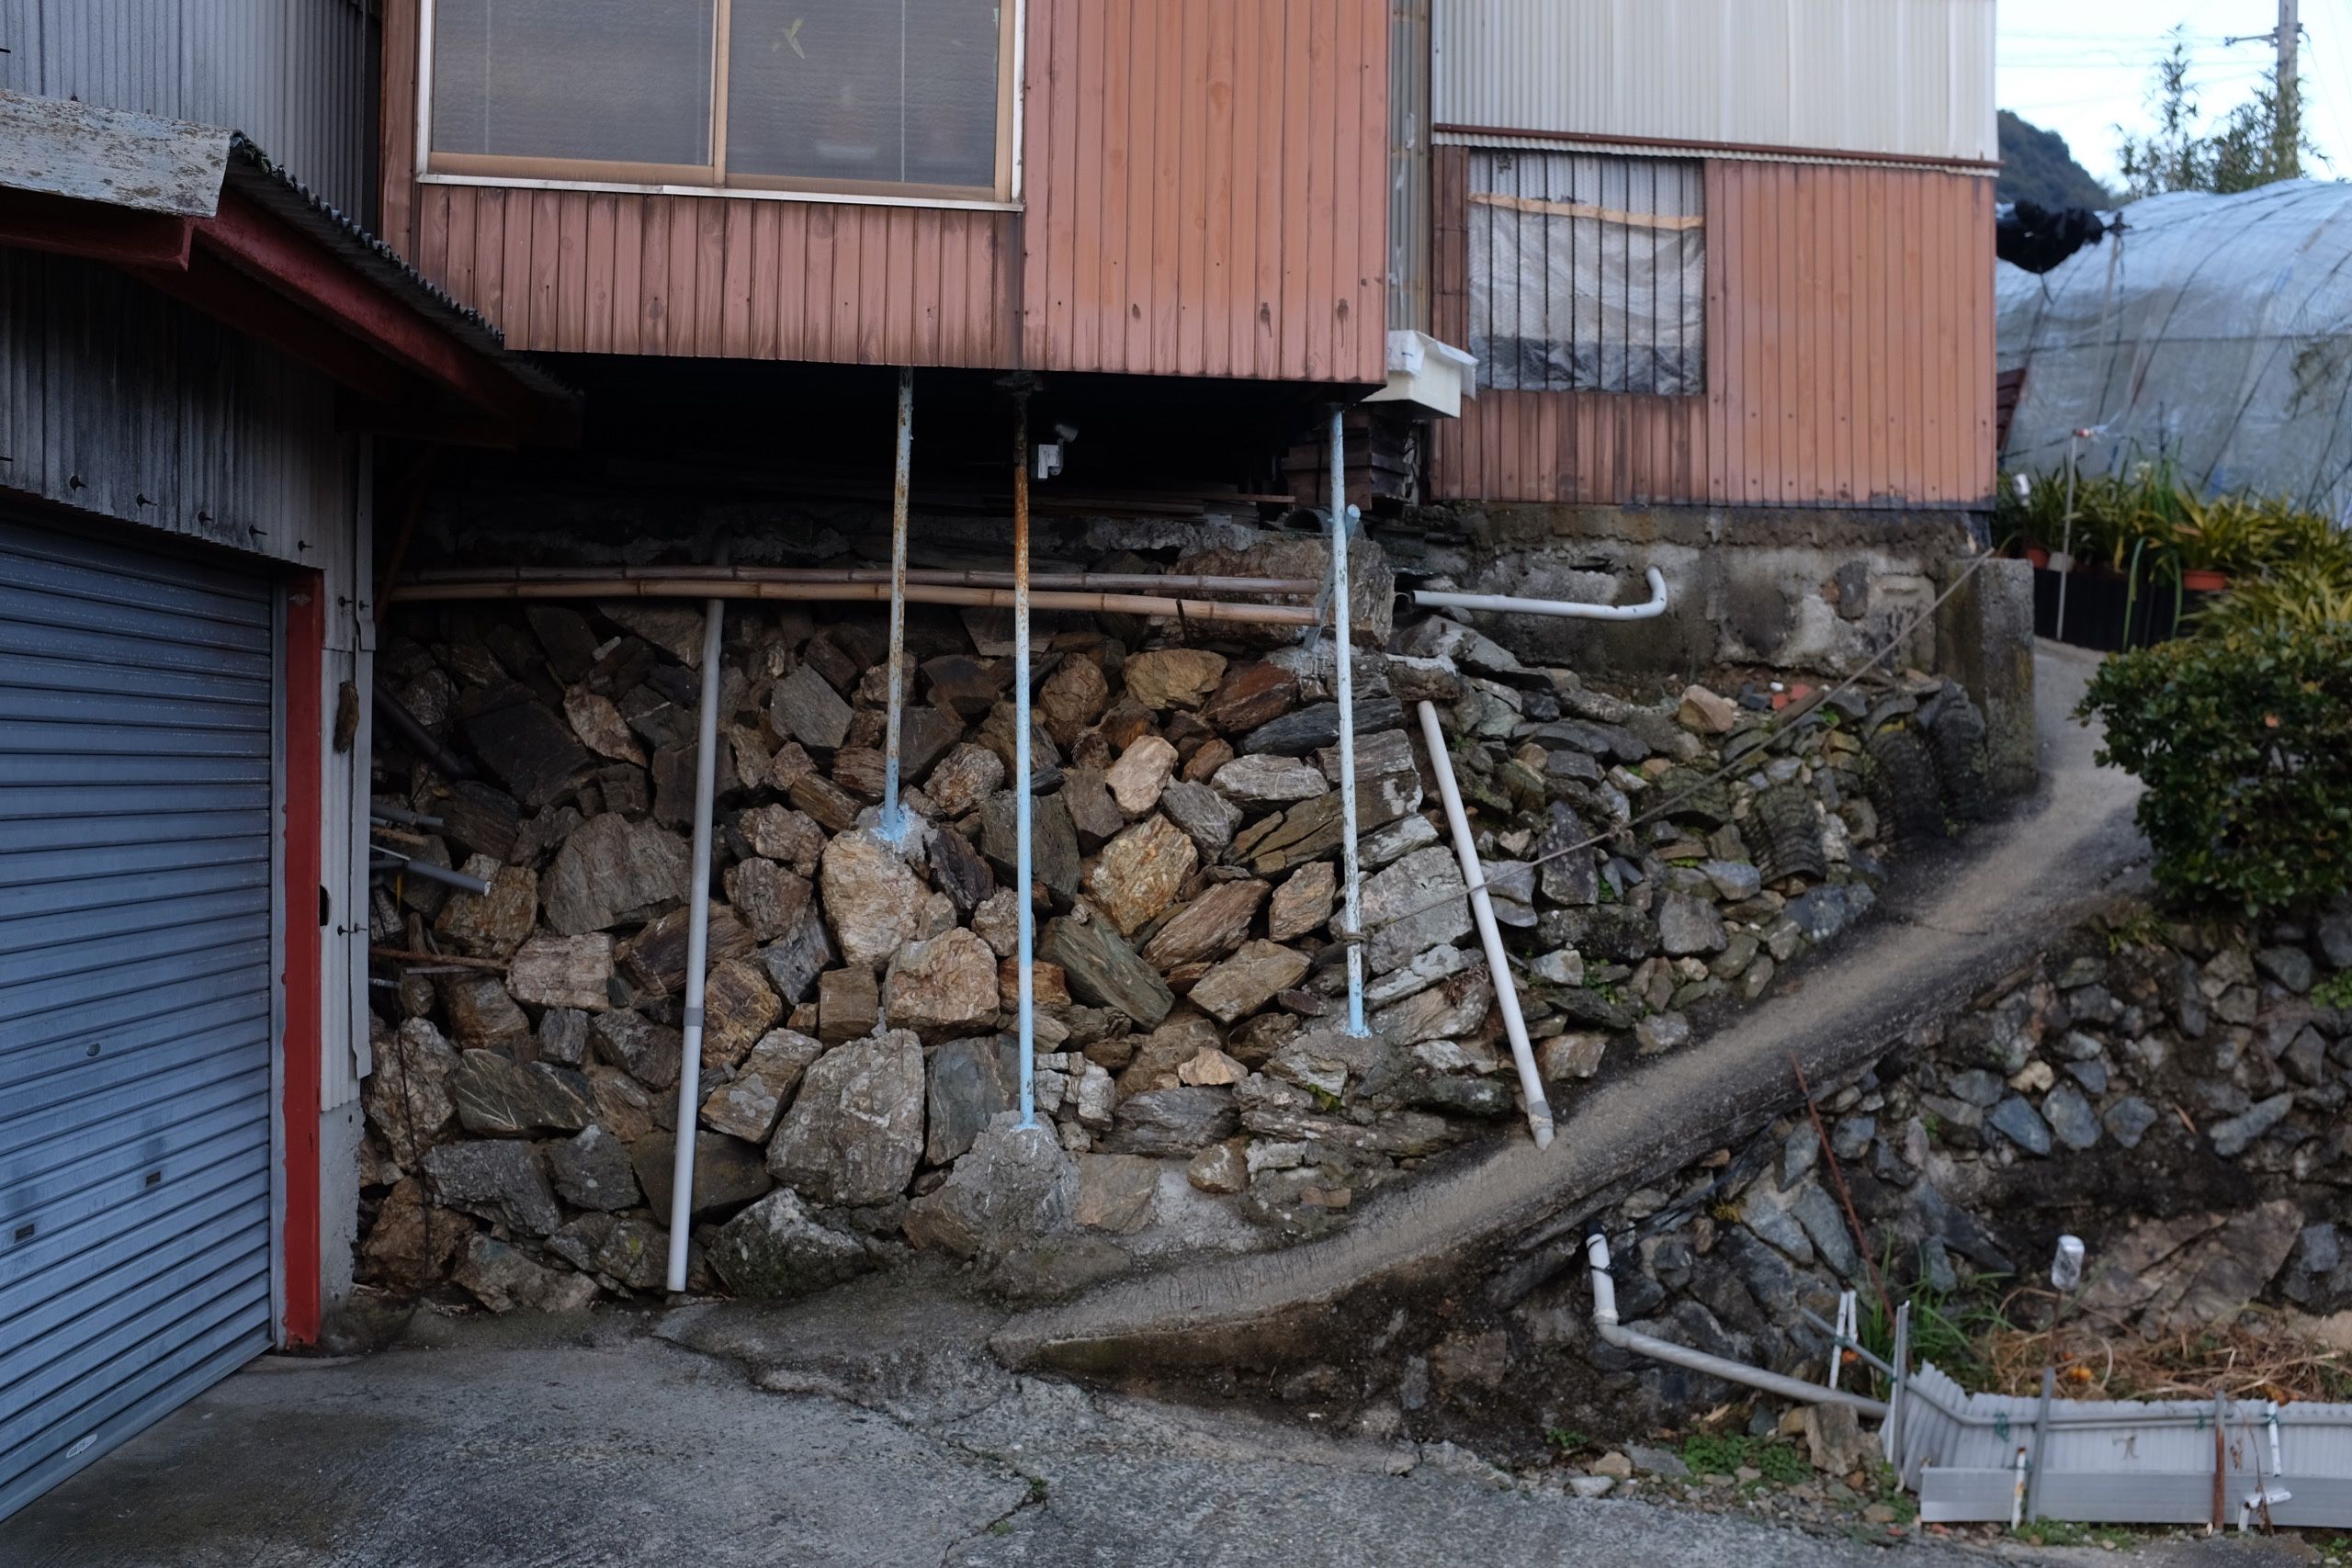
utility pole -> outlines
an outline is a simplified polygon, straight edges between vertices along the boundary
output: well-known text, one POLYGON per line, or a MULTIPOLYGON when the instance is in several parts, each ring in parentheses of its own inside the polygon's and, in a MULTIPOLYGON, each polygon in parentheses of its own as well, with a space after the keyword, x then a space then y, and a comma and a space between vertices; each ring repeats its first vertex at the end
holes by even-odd
POLYGON ((2225 48, 2267 38, 2275 43, 2276 54, 2271 143, 2267 180, 2301 177, 2301 125, 2299 51, 2301 32, 2300 0, 2278 0, 2278 25, 2271 34, 2228 37, 2223 39, 2225 48))
POLYGON ((2278 106, 2274 130, 2275 165, 2281 175, 2300 175, 2300 153, 2301 145, 2300 78, 2299 73, 2300 0, 2278 0, 2278 24, 2276 31, 2278 106))

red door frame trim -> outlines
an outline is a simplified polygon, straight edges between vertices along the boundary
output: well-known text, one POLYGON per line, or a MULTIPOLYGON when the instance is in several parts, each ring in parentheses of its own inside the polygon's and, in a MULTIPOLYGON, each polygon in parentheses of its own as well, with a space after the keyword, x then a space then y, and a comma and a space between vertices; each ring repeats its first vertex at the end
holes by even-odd
POLYGON ((322 1084, 322 797, 325 615, 322 574, 301 571, 288 578, 284 673, 284 933, 283 1138, 284 1158, 284 1344, 313 1345, 320 1336, 322 1312, 321 1112, 322 1084))

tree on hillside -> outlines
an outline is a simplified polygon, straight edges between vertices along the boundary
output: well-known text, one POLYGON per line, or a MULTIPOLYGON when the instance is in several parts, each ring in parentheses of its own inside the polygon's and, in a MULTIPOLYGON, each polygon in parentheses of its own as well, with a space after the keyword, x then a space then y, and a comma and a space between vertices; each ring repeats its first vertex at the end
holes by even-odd
POLYGON ((2172 51, 2158 62, 2149 99, 2156 118, 2156 129, 2143 139, 2124 135, 2118 151, 2128 199, 2181 190, 2234 193, 2304 175, 2303 160, 2317 151, 2303 131, 2300 115, 2301 89, 2282 94, 2274 72, 2247 101, 2233 108, 2213 130, 2205 131, 2190 76, 2190 62, 2180 28, 2174 29, 2172 51))
POLYGON ((1998 115, 1999 152, 2002 165, 1996 186, 1996 199, 2003 202, 2030 201, 2048 209, 2111 208, 2117 204, 2115 195, 2087 173, 2074 158, 2068 144, 2062 135, 2037 126, 2007 109, 1998 115))

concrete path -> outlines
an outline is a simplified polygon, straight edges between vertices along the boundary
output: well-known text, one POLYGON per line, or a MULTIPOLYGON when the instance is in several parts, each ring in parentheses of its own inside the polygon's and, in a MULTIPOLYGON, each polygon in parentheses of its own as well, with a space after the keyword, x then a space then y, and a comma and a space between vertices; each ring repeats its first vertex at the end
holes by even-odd
POLYGON ((2045 643, 2037 653, 2037 726, 2043 780, 2037 793, 2002 821, 1978 828, 1959 843, 1905 858, 1877 917, 1793 972, 1792 984, 1710 1039, 1555 1105, 1561 1134, 1546 1152, 1523 1138, 1382 1193, 1348 1229, 1323 1242, 1117 1281, 1069 1304, 1016 1317, 994 1341, 1013 1364, 1130 1375, 1155 1368, 1272 1366, 1330 1357, 1334 1344, 1360 1343, 1402 1303, 1521 1265, 1539 1273, 1577 1239, 1577 1225, 1617 1192, 1679 1168, 1724 1142, 1729 1130, 1793 1101, 1792 1055, 1817 1083, 1880 1053, 1917 1021, 1966 1001, 2137 876, 2146 850, 2130 820, 2137 784, 2095 764, 2096 738, 2071 716, 2098 656, 2045 643))
MULTIPOLYGON (((1004 1373, 978 1349, 985 1311, 901 1288, 845 1291, 790 1311, 725 1308, 572 1320, 424 1322, 415 1343, 347 1363, 266 1360, 229 1380, 0 1528, 0 1562, 14 1568, 502 1568, 507 1565, 870 1568, 1170 1568, 1476 1562, 1490 1568, 1609 1568, 1635 1562, 1692 1568, 1842 1568, 1886 1561, 1884 1550, 1632 1501, 1586 1501, 1532 1491, 1452 1450, 1318 1436, 1237 1416, 1171 1407, 1004 1373)), ((1919 1568, 1957 1568, 1986 1559, 1954 1548, 1910 1547, 1900 1559, 1919 1568)))

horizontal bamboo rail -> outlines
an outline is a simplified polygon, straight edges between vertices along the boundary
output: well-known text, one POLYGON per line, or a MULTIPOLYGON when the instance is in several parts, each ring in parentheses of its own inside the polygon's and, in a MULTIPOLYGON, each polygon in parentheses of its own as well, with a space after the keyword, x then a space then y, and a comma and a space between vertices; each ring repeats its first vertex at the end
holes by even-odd
MULTIPOLYGON (((699 576, 648 578, 637 575, 537 581, 503 579, 413 581, 393 588, 383 596, 391 603, 604 599, 757 600, 845 603, 888 602, 892 592, 889 582, 745 580, 707 573, 699 576)), ((1324 616, 1312 605, 1261 604, 1135 593, 1035 590, 1027 596, 1032 609, 1126 615, 1201 622, 1309 626, 1320 624, 1324 616)), ((910 583, 905 592, 908 602, 966 607, 1012 609, 1015 598, 1011 589, 910 583)))

